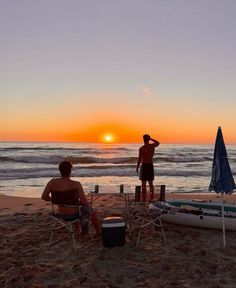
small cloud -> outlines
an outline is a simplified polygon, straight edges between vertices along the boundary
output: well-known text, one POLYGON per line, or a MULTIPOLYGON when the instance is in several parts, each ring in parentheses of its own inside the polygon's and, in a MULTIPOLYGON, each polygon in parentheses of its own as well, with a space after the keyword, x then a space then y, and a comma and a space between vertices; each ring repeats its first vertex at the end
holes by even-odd
POLYGON ((146 86, 142 85, 144 86, 141 86, 141 90, 143 95, 146 96, 151 96, 152 94, 152 92, 150 88, 146 86))

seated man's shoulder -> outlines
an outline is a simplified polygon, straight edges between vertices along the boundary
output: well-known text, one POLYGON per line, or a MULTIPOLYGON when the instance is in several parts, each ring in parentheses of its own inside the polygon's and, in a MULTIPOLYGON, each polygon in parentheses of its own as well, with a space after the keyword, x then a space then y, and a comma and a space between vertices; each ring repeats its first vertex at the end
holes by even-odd
POLYGON ((51 184, 58 183, 60 180, 60 178, 53 178, 47 183, 51 184))
POLYGON ((73 187, 78 188, 80 188, 82 186, 80 182, 78 181, 77 181, 70 179, 70 181, 73 187))

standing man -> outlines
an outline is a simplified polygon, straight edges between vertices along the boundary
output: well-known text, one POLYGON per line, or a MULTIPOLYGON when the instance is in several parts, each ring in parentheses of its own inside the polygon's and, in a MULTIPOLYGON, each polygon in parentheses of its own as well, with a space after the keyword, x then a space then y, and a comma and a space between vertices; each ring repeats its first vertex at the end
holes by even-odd
POLYGON ((153 156, 155 151, 155 147, 159 146, 159 142, 156 140, 151 138, 150 135, 146 134, 143 137, 144 144, 139 150, 139 155, 136 168, 136 172, 138 173, 140 164, 141 164, 140 175, 139 179, 142 181, 142 201, 145 202, 146 200, 146 182, 148 181, 150 189, 150 196, 149 200, 151 201, 154 197, 154 190, 153 183, 154 177, 153 156), (149 141, 153 141, 150 144, 149 141))

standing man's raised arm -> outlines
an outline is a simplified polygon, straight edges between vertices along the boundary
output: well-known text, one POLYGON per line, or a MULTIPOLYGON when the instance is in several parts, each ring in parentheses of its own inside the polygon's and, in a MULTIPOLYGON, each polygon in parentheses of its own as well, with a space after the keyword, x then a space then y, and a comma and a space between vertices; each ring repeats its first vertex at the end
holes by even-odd
POLYGON ((153 143, 155 147, 159 146, 160 143, 158 143, 160 142, 154 139, 150 138, 150 139, 153 143))

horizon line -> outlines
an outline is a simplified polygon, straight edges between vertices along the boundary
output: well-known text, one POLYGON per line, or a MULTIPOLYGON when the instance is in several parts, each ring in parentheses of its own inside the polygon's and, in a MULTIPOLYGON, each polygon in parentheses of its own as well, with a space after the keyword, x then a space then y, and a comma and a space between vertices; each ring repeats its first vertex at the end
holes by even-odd
MULTIPOLYGON (((113 142, 105 143, 107 142, 102 142, 96 141, 98 142, 88 141, 39 141, 21 140, 0 140, 0 143, 56 143, 63 143, 63 144, 67 143, 88 144, 101 144, 108 145, 127 144, 143 144, 143 142, 113 142)), ((169 145, 214 145, 214 141, 213 143, 205 142, 197 143, 199 142, 192 142, 188 143, 180 142, 160 142, 160 144, 169 145)), ((228 144, 226 142, 226 145, 236 145, 236 143, 232 143, 228 144)))

